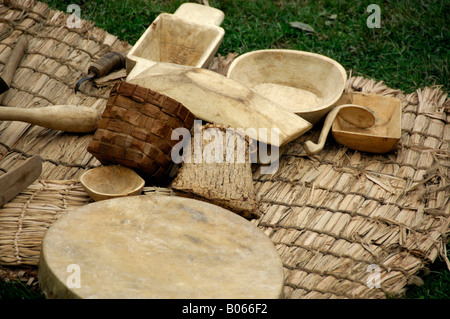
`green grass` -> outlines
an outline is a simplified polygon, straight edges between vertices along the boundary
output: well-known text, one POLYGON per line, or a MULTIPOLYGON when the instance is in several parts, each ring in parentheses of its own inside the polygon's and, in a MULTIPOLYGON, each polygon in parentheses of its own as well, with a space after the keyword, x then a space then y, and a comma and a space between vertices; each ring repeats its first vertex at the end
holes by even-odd
MULTIPOLYGON (((336 60, 354 75, 360 75, 385 82, 389 87, 402 90, 409 93, 426 86, 441 85, 445 91, 449 93, 449 63, 450 41, 449 23, 450 1, 446 0, 373 1, 314 1, 298 0, 279 1, 257 0, 209 0, 210 5, 220 9, 226 14, 222 26, 225 30, 225 36, 218 53, 225 55, 231 52, 243 53, 259 49, 279 48, 309 51, 325 55, 336 60), (381 11, 381 28, 368 28, 366 22, 371 12, 367 12, 367 6, 371 3, 379 4, 381 11), (289 23, 296 21, 307 23, 315 29, 313 34, 292 27, 289 23)), ((159 1, 149 0, 101 0, 95 1, 75 0, 43 0, 54 8, 65 12, 69 4, 75 3, 81 6, 81 18, 95 22, 98 27, 102 28, 133 45, 155 18, 163 12, 173 13, 184 1, 176 0, 159 1)), ((437 261, 433 264, 423 286, 409 289, 406 297, 419 299, 450 298, 450 273, 446 268, 445 263, 437 261)), ((10 284, 0 286, 0 296, 11 294, 17 298, 30 298, 29 292, 20 283, 10 284)))
MULTIPOLYGON (((326 55, 340 62, 348 71, 352 69, 352 74, 373 78, 379 81, 383 80, 389 86, 409 93, 424 86, 442 85, 445 91, 449 92, 449 61, 450 37, 448 13, 450 9, 449 0, 371 1, 310 1, 304 0, 278 1, 256 0, 252 1, 238 0, 209 0, 210 5, 221 9, 225 14, 225 19, 222 25, 226 33, 218 53, 224 55, 231 52, 245 53, 253 50, 271 48, 282 48, 308 51, 326 55), (368 28, 367 19, 373 12, 367 12, 368 3, 379 4, 381 11, 381 28, 368 28), (315 33, 308 33, 290 26, 293 21, 305 22, 314 28, 315 33), (336 15, 334 20, 329 19, 336 15)), ((44 1, 64 12, 69 4, 77 3, 81 6, 81 18, 93 21, 100 27, 133 45, 160 12, 174 12, 183 1, 158 1, 136 0, 112 1, 102 0, 96 1, 49 0, 44 1)))
MULTIPOLYGON (((407 290, 406 294, 406 298, 413 299, 450 299, 450 274, 444 261, 439 259, 432 264, 427 272, 422 278, 424 280, 424 284, 421 286, 412 286, 407 290)), ((450 256, 450 245, 447 245, 447 256, 450 256)))
POLYGON ((5 282, 0 280, 0 300, 5 299, 40 299, 44 298, 42 294, 38 291, 27 286, 19 280, 15 281, 5 282))

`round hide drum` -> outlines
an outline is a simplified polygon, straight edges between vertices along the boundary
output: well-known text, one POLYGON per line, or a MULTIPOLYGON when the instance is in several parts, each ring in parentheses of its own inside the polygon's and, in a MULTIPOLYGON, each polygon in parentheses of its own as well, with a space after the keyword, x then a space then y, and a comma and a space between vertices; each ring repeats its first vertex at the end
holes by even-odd
POLYGON ((92 203, 69 212, 54 223, 44 236, 39 267, 39 280, 42 290, 48 298, 150 298, 167 299, 222 298, 226 299, 243 298, 281 298, 283 289, 283 270, 280 258, 272 242, 260 229, 235 213, 209 203, 182 197, 153 194, 118 198, 92 203))

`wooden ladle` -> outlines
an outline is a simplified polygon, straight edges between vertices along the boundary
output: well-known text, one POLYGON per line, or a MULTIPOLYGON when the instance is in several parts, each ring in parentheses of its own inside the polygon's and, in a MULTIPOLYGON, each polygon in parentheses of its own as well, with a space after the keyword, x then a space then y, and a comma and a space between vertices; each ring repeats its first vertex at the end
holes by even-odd
POLYGON ((372 112, 368 109, 362 106, 351 104, 346 104, 334 107, 328 114, 325 120, 321 133, 317 144, 309 140, 304 143, 304 147, 306 151, 309 155, 313 155, 318 153, 323 149, 327 136, 337 115, 347 122, 359 128, 367 128, 373 126, 375 123, 375 117, 372 112))

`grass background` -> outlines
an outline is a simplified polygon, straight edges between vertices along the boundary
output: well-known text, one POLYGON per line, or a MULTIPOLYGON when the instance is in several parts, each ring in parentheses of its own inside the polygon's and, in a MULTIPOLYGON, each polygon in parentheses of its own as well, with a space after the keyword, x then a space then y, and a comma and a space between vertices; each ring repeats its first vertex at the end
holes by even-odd
MULTIPOLYGON (((325 55, 341 63, 347 71, 353 74, 384 81, 389 87, 410 93, 425 86, 440 85, 445 92, 449 92, 449 63, 450 41, 449 22, 450 0, 357 1, 257 0, 208 0, 211 6, 221 9, 225 14, 225 20, 221 26, 225 29, 225 36, 218 52, 223 55, 232 52, 243 53, 260 49, 281 48, 308 51, 325 55), (367 11, 368 4, 378 4, 381 10, 381 28, 371 28, 367 27, 367 19, 373 13, 367 11), (295 21, 305 23, 311 26, 315 32, 306 32, 289 25, 295 21)), ((173 13, 184 0, 100 0, 96 1, 76 0, 43 0, 55 9, 66 12, 68 5, 74 3, 80 6, 82 19, 93 21, 96 25, 121 39, 134 44, 155 18, 162 12, 173 13)), ((409 289, 406 298, 445 299, 450 298, 450 274, 443 261, 438 260, 431 267, 423 286, 409 289)), ((0 298, 41 298, 38 294, 29 291, 19 283, 0 283, 0 298)), ((449 244, 446 250, 450 256, 449 244)))
MULTIPOLYGON (((284 1, 254 0, 208 0, 211 6, 221 9, 225 14, 225 19, 222 25, 226 33, 218 53, 225 55, 230 52, 244 53, 253 50, 271 48, 282 48, 309 51, 325 55, 336 60, 354 74, 385 81, 391 88, 400 89, 408 93, 425 86, 442 85, 445 91, 449 92, 449 59, 450 45, 449 24, 450 0, 358 1, 288 0, 284 1), (368 4, 379 4, 381 11, 381 28, 367 28, 367 20, 372 12, 367 12, 368 4), (291 27, 289 23, 296 21, 306 23, 315 29, 315 33, 310 33, 291 27)), ((81 7, 81 18, 95 22, 100 27, 133 45, 159 13, 166 12, 172 13, 185 1, 175 0, 100 0, 96 1, 74 0, 43 0, 53 7, 65 12, 69 4, 76 3, 81 7)))

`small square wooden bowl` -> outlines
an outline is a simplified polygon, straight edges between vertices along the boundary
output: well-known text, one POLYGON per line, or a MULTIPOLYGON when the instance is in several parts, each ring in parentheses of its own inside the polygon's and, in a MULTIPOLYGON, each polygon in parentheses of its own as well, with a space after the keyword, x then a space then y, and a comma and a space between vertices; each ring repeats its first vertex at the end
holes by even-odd
POLYGON ((375 124, 371 127, 367 128, 358 128, 353 125, 348 123, 338 116, 332 126, 332 134, 336 142, 355 150, 381 154, 389 152, 396 149, 401 137, 401 117, 402 113, 401 106, 401 101, 397 98, 372 94, 352 92, 353 93, 344 93, 335 105, 338 106, 344 104, 354 104, 366 107, 374 113, 376 120, 375 124))

